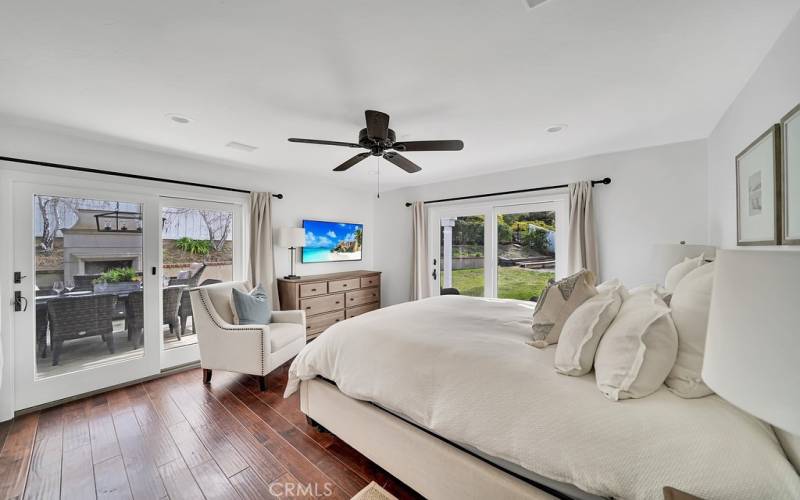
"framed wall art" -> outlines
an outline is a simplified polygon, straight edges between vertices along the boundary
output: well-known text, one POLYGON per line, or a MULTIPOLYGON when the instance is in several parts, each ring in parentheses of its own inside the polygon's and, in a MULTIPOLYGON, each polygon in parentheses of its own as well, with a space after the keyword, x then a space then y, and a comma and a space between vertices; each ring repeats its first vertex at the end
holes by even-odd
POLYGON ((737 245, 777 245, 781 243, 782 232, 781 219, 781 142, 780 125, 776 124, 768 129, 736 157, 737 217, 737 245))
POLYGON ((782 244, 787 245, 800 245, 800 104, 781 119, 782 143, 782 173, 781 178, 782 192, 781 215, 783 232, 782 233, 782 244))

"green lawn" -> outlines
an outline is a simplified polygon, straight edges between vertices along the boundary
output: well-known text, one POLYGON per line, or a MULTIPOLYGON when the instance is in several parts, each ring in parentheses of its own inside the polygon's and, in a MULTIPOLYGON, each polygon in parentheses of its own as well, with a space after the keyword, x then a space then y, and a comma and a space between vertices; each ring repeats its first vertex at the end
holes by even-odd
MULTIPOLYGON (((551 279, 555 277, 553 272, 530 270, 518 267, 498 267, 499 277, 498 297, 528 300, 534 296, 538 297, 551 279)), ((484 270, 480 269, 465 269, 453 271, 453 287, 459 290, 462 295, 477 296, 483 296, 484 270)))

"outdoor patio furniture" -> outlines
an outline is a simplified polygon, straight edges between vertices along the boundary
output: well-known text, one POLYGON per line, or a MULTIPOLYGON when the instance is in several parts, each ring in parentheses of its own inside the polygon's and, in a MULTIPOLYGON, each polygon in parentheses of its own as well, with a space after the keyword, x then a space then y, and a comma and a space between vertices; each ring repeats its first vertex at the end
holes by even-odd
POLYGON ((213 279, 207 279, 200 283, 200 286, 205 286, 207 285, 220 283, 222 282, 221 280, 213 279))
MULTIPOLYGON (((142 289, 128 294, 126 304, 126 328, 128 332, 128 337, 133 343, 133 349, 139 349, 143 335, 144 319, 144 295, 142 289)), ((179 324, 178 311, 180 301, 186 286, 179 285, 164 287, 162 295, 163 300, 162 313, 162 324, 168 324, 170 329, 170 333, 174 333, 179 341, 182 337, 178 328, 179 324)))
POLYGON ((48 315, 48 308, 46 302, 36 302, 36 337, 37 349, 41 357, 45 359, 47 352, 47 337, 48 315))
POLYGON ((92 295, 54 298, 47 302, 47 307, 51 339, 53 350, 53 367, 58 364, 64 341, 86 338, 92 336, 101 336, 102 340, 106 342, 110 353, 114 354, 114 345, 112 320, 114 308, 117 298, 113 295, 103 294, 101 295, 92 295))
POLYGON ((440 295, 460 295, 460 293, 458 289, 454 288, 444 288, 440 290, 440 295))
MULTIPOLYGON (((202 263, 193 263, 190 267, 190 277, 186 278, 172 278, 168 281, 170 286, 177 285, 185 285, 191 288, 198 286, 199 281, 206 268, 206 264, 202 263)), ((188 317, 192 316, 192 306, 189 294, 185 293, 181 299, 179 311, 181 335, 185 334, 188 317)))

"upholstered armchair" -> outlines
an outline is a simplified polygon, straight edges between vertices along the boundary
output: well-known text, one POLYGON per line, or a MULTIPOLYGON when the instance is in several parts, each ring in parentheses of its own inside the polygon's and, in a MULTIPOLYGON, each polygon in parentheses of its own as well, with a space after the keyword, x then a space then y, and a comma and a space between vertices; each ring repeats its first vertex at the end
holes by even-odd
POLYGON ((266 375, 299 353, 306 343, 306 323, 304 311, 295 310, 287 311, 273 311, 270 325, 235 325, 231 304, 232 288, 245 292, 249 291, 248 282, 241 282, 226 282, 193 288, 190 291, 194 322, 200 352, 204 383, 210 383, 213 370, 223 370, 259 376, 261 391, 266 390, 266 375))

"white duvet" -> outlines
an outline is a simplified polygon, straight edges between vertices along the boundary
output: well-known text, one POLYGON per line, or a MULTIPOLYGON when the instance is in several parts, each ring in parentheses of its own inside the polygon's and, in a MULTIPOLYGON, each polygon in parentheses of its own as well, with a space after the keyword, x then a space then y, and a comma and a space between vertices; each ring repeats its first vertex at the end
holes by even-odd
POLYGON ((402 415, 442 437, 514 463, 547 478, 575 485, 588 493, 619 498, 662 498, 662 486, 673 486, 708 499, 800 499, 800 479, 786 459, 771 428, 715 396, 689 400, 675 396, 664 388, 644 399, 613 402, 605 398, 596 387, 593 373, 582 377, 567 377, 553 371, 554 346, 541 350, 524 344, 531 336, 532 302, 445 296, 385 308, 334 325, 303 350, 291 365, 286 395, 296 391, 300 381, 320 376, 335 382, 341 392, 353 398, 369 401, 402 415))

